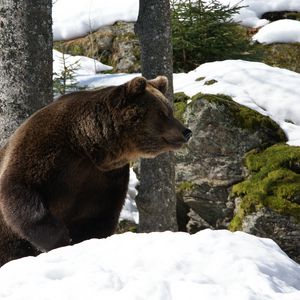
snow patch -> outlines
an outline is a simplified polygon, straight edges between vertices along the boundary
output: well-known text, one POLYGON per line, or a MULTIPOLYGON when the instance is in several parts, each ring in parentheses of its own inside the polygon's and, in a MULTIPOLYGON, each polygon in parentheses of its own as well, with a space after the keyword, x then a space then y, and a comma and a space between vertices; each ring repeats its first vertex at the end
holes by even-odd
POLYGON ((199 298, 207 300, 247 300, 251 299, 268 300, 295 300, 300 299, 300 266, 286 256, 272 240, 260 238, 241 232, 232 233, 225 230, 214 231, 210 230, 205 230, 193 235, 167 232, 161 233, 139 234, 128 233, 114 236, 101 240, 93 239, 76 245, 57 249, 37 257, 30 257, 10 262, 0 269, 0 299, 10 300, 15 299, 48 300, 82 299, 165 300, 199 300, 199 298))
POLYGON ((83 36, 98 29, 103 26, 113 24, 117 21, 123 21, 132 22, 137 20, 139 5, 139 0, 112 0, 108 1, 102 0, 56 0, 53 5, 53 9, 52 13, 53 17, 53 35, 55 41, 62 40, 67 40, 83 36))
POLYGON ((260 29, 258 33, 257 33, 251 38, 255 41, 259 41, 257 42, 265 44, 280 43, 295 43, 300 42, 300 22, 295 20, 280 20, 271 23, 267 25, 260 29))
POLYGON ((67 54, 63 54, 56 50, 53 50, 53 72, 57 74, 61 74, 64 70, 64 68, 75 68, 74 75, 80 76, 81 75, 85 76, 89 75, 93 75, 100 72, 114 69, 110 66, 103 64, 97 60, 82 56, 74 56, 67 54))
POLYGON ((233 17, 234 21, 240 23, 245 26, 250 27, 258 28, 263 26, 269 23, 269 21, 265 19, 261 19, 262 15, 267 12, 290 11, 300 11, 300 0, 275 0, 277 1, 271 0, 219 0, 219 2, 225 5, 236 6, 242 6, 238 14, 233 17))

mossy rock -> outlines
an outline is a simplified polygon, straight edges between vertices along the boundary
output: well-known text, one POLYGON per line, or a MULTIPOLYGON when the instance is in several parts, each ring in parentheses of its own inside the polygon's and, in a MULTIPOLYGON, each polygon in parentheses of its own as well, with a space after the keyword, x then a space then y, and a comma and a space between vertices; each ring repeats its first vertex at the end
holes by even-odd
POLYGON ((300 43, 294 43, 292 44, 278 44, 264 45, 264 52, 262 62, 263 62, 274 67, 285 68, 290 70, 296 72, 300 73, 300 59, 299 61, 300 53, 300 43))
POLYGON ((135 73, 140 71, 140 49, 138 39, 134 32, 134 23, 130 22, 121 22, 121 21, 109 26, 105 26, 94 32, 92 32, 83 37, 67 41, 57 42, 54 43, 54 49, 72 55, 81 55, 96 59, 105 64, 113 66, 113 72, 118 72, 135 73))
POLYGON ((263 128, 269 131, 270 135, 275 141, 279 142, 283 142, 287 141, 286 135, 276 122, 275 122, 269 117, 261 114, 247 107, 237 103, 233 101, 231 97, 226 95, 220 94, 215 95, 211 94, 204 94, 200 93, 192 97, 193 102, 198 99, 203 99, 209 102, 214 103, 228 115, 228 122, 233 124, 231 125, 239 128, 247 129, 251 132, 255 132, 263 128))
POLYGON ((116 231, 117 234, 121 234, 127 232, 132 232, 136 233, 137 231, 137 224, 134 223, 130 221, 126 220, 123 220, 118 223, 118 225, 116 231))
POLYGON ((212 85, 218 82, 217 81, 217 80, 212 79, 212 80, 205 81, 204 84, 205 85, 212 85))
POLYGON ((241 228, 244 217, 252 213, 259 211, 262 207, 266 207, 280 214, 288 215, 294 217, 297 222, 300 222, 300 147, 285 145, 287 144, 279 144, 268 148, 262 152, 258 152, 253 151, 249 153, 245 159, 245 166, 250 172, 249 178, 244 181, 233 186, 232 191, 232 197, 241 199, 238 209, 229 227, 232 230, 237 230, 241 228))
POLYGON ((185 113, 187 108, 188 102, 188 101, 192 99, 186 95, 186 94, 182 92, 179 92, 174 94, 174 113, 175 117, 184 123, 185 123, 184 117, 184 113, 185 113))

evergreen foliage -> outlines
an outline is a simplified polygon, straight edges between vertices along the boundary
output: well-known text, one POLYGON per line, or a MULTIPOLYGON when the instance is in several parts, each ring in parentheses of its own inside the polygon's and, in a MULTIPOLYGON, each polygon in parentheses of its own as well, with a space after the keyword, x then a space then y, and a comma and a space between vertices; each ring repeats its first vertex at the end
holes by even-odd
POLYGON ((216 0, 205 1, 197 0, 172 0, 172 24, 174 69, 176 72, 183 71, 188 71, 193 69, 202 63, 227 59, 252 59, 257 58, 259 52, 257 46, 250 43, 250 38, 246 35, 246 30, 233 22, 232 17, 241 7, 237 6, 231 7, 221 4, 216 0))
POLYGON ((64 52, 62 52, 62 56, 61 61, 63 68, 60 73, 54 73, 53 80, 53 90, 54 94, 64 95, 65 94, 69 92, 79 90, 78 83, 75 78, 75 71, 79 69, 79 65, 78 61, 74 63, 70 64, 67 62, 68 58, 66 58, 66 56, 64 52))

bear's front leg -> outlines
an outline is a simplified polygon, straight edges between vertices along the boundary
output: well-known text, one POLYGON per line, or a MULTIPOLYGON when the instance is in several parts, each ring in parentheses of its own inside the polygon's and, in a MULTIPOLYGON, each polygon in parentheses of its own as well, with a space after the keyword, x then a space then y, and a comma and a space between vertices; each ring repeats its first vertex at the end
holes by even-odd
POLYGON ((41 197, 38 192, 28 188, 25 184, 20 184, 3 180, 1 180, 0 187, 0 207, 5 223, 19 236, 28 241, 39 250, 44 252, 59 247, 67 245, 70 243, 70 239, 68 230, 62 222, 53 216, 45 206, 41 197))

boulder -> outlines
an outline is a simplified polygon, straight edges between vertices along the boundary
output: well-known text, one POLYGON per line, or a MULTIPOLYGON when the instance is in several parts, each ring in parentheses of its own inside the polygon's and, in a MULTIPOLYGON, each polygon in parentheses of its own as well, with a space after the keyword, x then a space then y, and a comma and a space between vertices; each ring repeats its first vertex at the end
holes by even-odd
MULTIPOLYGON (((233 217, 235 205, 233 201, 228 197, 234 184, 242 181, 247 175, 247 171, 243 165, 243 160, 246 153, 253 149, 261 149, 286 140, 285 135, 278 125, 268 117, 262 115, 233 101, 230 97, 223 95, 207 95, 199 94, 193 97, 188 105, 188 98, 181 93, 175 96, 175 107, 177 116, 184 119, 193 132, 193 138, 189 144, 176 154, 176 177, 178 201, 184 203, 178 210, 178 217, 182 220, 187 219, 186 230, 193 232, 205 228, 227 228, 233 217), (193 216, 187 218, 180 214, 186 212, 186 205, 190 210, 188 215, 193 216)), ((181 228, 185 227, 181 224, 181 228)))
POLYGON ((259 236, 273 239, 295 261, 300 262, 300 147, 285 145, 286 137, 283 131, 273 120, 235 102, 230 97, 223 95, 216 95, 198 94, 191 99, 182 93, 175 94, 175 114, 186 123, 193 132, 193 137, 189 144, 176 154, 176 173, 178 226, 180 230, 194 233, 205 228, 220 229, 241 230, 259 236))
POLYGON ((300 147, 291 146, 283 144, 279 144, 268 148, 263 151, 251 151, 246 157, 244 163, 250 175, 243 181, 233 186, 231 194, 229 198, 235 203, 235 210, 234 217, 231 222, 229 228, 233 230, 242 230, 263 237, 271 238, 276 241, 281 248, 296 261, 300 263, 300 147))
POLYGON ((300 55, 300 43, 295 43, 291 44, 272 44, 263 46, 263 55, 262 62, 263 62, 271 66, 289 69, 289 70, 300 73, 300 63, 299 59, 300 55))

